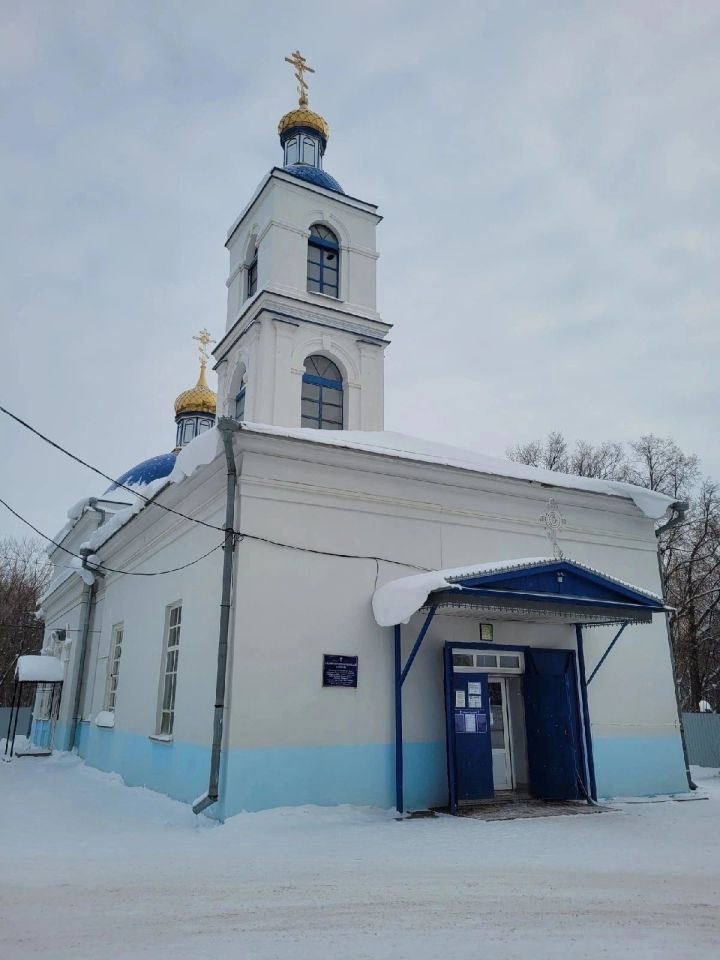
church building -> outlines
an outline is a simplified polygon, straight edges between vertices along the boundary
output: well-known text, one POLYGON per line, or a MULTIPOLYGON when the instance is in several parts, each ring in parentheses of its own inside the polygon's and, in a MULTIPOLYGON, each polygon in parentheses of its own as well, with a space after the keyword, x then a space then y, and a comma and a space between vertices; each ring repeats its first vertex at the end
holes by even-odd
POLYGON ((626 484, 548 472, 489 456, 383 430, 384 359, 391 327, 377 312, 376 287, 378 209, 325 171, 330 126, 308 103, 304 58, 295 54, 300 103, 279 121, 281 162, 267 173, 228 231, 227 318, 213 351, 217 396, 207 384, 209 331, 200 332, 200 378, 175 401, 175 448, 131 468, 100 495, 77 502, 51 550, 55 573, 42 599, 46 655, 59 658, 65 672, 58 712, 38 692, 33 729, 34 742, 77 751, 86 763, 191 804, 197 812, 221 819, 240 811, 301 804, 367 804, 404 811, 462 806, 517 795, 556 800, 678 793, 688 789, 657 555, 656 528, 679 517, 683 506, 662 495, 626 484))

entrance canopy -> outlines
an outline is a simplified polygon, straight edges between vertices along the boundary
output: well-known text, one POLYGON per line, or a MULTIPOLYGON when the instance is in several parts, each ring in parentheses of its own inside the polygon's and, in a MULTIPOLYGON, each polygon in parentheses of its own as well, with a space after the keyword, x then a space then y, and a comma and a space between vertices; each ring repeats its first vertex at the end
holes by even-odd
POLYGON ((383 627, 408 622, 412 615, 424 608, 447 608, 448 612, 487 613, 494 619, 506 619, 576 624, 648 623, 654 614, 666 609, 660 596, 610 576, 576 561, 550 558, 531 558, 479 564, 412 575, 392 581, 375 591, 372 601, 376 622, 383 627))

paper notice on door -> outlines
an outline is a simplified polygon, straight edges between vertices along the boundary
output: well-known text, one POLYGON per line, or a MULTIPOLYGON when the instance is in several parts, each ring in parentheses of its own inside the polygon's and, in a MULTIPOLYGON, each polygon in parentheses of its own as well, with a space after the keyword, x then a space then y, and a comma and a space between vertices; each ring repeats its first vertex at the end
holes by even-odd
POLYGON ((460 690, 456 690, 455 695, 455 708, 466 708, 466 697, 465 692, 460 690))
POLYGON ((476 733, 476 714, 467 712, 464 716, 465 724, 465 733, 476 733))
POLYGON ((468 700, 468 706, 471 708, 482 708, 482 696, 469 695, 468 700))
POLYGON ((468 682, 468 695, 481 695, 482 690, 482 686, 480 682, 468 682))

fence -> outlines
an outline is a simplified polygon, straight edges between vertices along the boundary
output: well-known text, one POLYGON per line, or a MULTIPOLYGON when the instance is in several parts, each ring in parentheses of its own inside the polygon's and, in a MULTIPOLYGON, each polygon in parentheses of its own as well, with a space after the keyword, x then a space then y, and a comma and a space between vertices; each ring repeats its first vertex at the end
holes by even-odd
MULTIPOLYGON (((30 727, 31 715, 31 707, 20 707, 17 726, 17 736, 26 736, 30 727)), ((11 709, 10 707, 0 707, 0 740, 6 737, 11 709)))
POLYGON ((708 767, 720 767, 720 714, 708 713, 683 713, 683 723, 690 764, 708 767))

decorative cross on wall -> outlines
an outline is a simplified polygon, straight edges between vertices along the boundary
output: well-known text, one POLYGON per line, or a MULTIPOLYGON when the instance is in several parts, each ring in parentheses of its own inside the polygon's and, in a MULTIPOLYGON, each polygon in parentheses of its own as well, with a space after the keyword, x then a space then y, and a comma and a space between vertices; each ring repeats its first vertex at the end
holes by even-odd
POLYGON ((554 558, 559 560, 564 559, 563 553, 558 543, 558 533, 566 522, 566 520, 562 515, 556 501, 552 497, 548 501, 545 513, 538 518, 544 525, 546 534, 553 548, 553 554, 554 558))
POLYGON ((199 348, 201 366, 205 368, 209 359, 208 346, 212 343, 217 342, 211 336, 209 332, 206 328, 202 328, 198 335, 193 336, 193 339, 199 342, 199 348))
POLYGON ((296 69, 295 76, 298 82, 299 105, 305 108, 308 104, 308 85, 304 78, 305 72, 312 73, 316 71, 308 65, 306 60, 297 49, 290 57, 284 57, 285 61, 291 64, 296 69))

